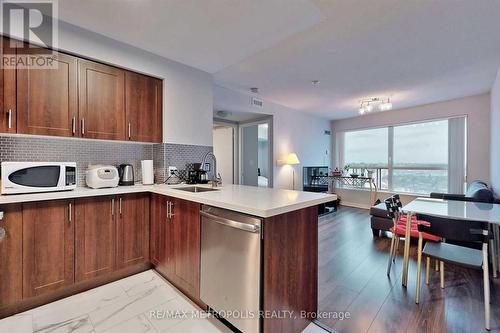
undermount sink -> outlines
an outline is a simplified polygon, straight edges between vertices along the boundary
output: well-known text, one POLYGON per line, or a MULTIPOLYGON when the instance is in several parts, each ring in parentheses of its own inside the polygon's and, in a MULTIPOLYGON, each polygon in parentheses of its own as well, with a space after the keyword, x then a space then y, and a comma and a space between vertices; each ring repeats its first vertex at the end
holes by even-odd
POLYGON ((194 186, 188 186, 190 187, 175 188, 173 189, 189 192, 196 193, 205 192, 218 191, 218 189, 204 187, 194 186))

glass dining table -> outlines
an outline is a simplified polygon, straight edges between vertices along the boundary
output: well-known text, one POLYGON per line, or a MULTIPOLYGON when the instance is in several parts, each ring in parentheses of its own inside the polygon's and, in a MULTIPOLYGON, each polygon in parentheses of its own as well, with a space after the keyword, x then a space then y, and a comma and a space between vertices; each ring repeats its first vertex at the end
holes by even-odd
MULTIPOLYGON (((447 200, 428 198, 417 198, 402 207, 403 213, 407 214, 404 250, 403 263, 402 283, 406 288, 407 284, 410 247, 410 233, 412 216, 417 213, 457 220, 465 220, 487 222, 494 225, 496 227, 500 226, 500 204, 484 203, 451 200, 447 200)), ((496 271, 496 265, 492 268, 496 271)), ((497 258, 492 259, 497 261, 497 258)))

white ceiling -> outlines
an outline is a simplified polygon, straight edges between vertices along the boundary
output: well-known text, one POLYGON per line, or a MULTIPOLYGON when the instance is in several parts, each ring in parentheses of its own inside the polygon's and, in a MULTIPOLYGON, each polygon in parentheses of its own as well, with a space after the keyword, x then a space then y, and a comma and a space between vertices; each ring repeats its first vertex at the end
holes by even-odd
POLYGON ((179 62, 213 73, 238 62, 260 51, 271 47, 278 42, 316 24, 321 18, 318 8, 306 0, 64 0, 59 2, 59 18, 70 23, 127 43, 179 62))
POLYGON ((355 116, 360 98, 380 96, 392 96, 395 109, 477 94, 489 91, 500 64, 500 1, 486 0, 406 0, 202 0, 65 0, 59 2, 59 16, 63 20, 214 74, 215 84, 244 91, 258 86, 262 97, 283 105, 333 119, 355 116), (310 83, 315 79, 322 81, 316 87, 310 83))

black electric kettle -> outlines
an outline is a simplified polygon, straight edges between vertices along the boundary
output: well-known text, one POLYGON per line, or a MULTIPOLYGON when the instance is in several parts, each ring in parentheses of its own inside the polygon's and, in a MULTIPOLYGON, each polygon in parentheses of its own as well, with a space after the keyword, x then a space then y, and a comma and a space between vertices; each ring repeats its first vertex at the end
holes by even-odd
POLYGON ((119 185, 125 186, 134 185, 134 173, 133 166, 130 164, 122 164, 118 166, 119 180, 119 185))

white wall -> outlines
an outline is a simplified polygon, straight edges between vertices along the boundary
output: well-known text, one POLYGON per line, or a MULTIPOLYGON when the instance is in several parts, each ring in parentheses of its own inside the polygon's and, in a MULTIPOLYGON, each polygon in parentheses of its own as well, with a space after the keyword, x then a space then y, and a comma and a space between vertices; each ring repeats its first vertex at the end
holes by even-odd
MULTIPOLYGON (((355 129, 368 128, 435 119, 441 119, 456 116, 467 116, 467 174, 468 182, 478 179, 489 182, 490 178, 490 106, 491 102, 489 93, 443 102, 430 104, 411 108, 368 114, 363 116, 332 121, 332 140, 336 132, 355 129)), ((338 193, 345 204, 356 206, 368 207, 369 199, 368 193, 362 191, 339 189, 338 193)), ((390 194, 386 192, 379 195, 379 199, 384 199, 390 194)), ((406 200, 411 200, 413 196, 405 196, 406 200)))
POLYGON ((491 134, 490 147, 491 151, 490 172, 491 183, 496 196, 500 196, 500 70, 499 70, 495 81, 491 91, 491 134))
POLYGON ((328 130, 330 126, 329 120, 304 113, 265 100, 263 109, 251 107, 250 103, 251 95, 221 87, 214 86, 214 105, 216 110, 223 110, 239 112, 249 112, 260 113, 264 115, 273 115, 273 164, 274 188, 292 188, 292 171, 290 166, 277 166, 276 161, 290 152, 296 152, 301 163, 295 167, 295 177, 296 189, 302 189, 302 166, 309 166, 330 165, 330 149, 331 141, 330 136, 324 134, 324 130, 328 130))
POLYGON ((58 44, 59 49, 89 58, 164 79, 163 118, 163 141, 170 143, 201 145, 212 145, 213 96, 212 91, 212 78, 210 74, 148 52, 64 22, 60 22, 58 44))

